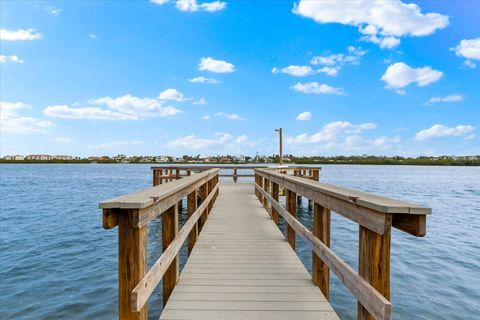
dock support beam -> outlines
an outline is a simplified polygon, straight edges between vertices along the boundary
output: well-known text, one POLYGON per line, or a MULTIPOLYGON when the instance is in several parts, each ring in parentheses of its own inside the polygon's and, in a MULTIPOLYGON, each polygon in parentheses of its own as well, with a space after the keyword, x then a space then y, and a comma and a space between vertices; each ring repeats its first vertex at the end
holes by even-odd
POLYGON ((146 320, 148 313, 146 304, 139 312, 132 311, 132 291, 141 279, 142 280, 146 273, 147 239, 147 226, 137 228, 134 223, 138 217, 140 210, 126 210, 118 215, 118 257, 119 261, 118 268, 119 294, 119 319, 127 319, 146 320))
MULTIPOLYGON (((195 211, 196 211, 197 207, 197 192, 196 190, 192 192, 187 196, 187 218, 188 220, 195 211)), ((188 255, 190 255, 196 242, 198 235, 198 223, 197 221, 192 229, 189 234, 188 239, 188 255)))
MULTIPOLYGON (((279 202, 279 186, 276 182, 275 184, 272 180, 271 185, 272 183, 271 189, 271 193, 272 197, 275 201, 279 202)), ((271 217, 274 222, 274 223, 278 225, 279 221, 279 214, 277 210, 275 209, 273 205, 272 206, 271 205, 272 209, 271 217)))
MULTIPOLYGON (((330 210, 314 202, 313 224, 313 228, 312 232, 314 236, 315 236, 327 246, 330 247, 330 234, 331 214, 330 210)), ((329 269, 327 265, 312 251, 312 279, 314 284, 318 286, 328 301, 329 299, 329 269)))
MULTIPOLYGON (((163 251, 165 251, 178 234, 178 205, 174 205, 162 214, 162 245, 163 251)), ((163 305, 165 306, 170 296, 178 281, 179 277, 179 258, 177 254, 165 273, 163 279, 163 305)))
MULTIPOLYGON (((296 193, 295 193, 290 190, 286 189, 285 191, 286 195, 286 201, 287 211, 294 217, 296 217, 296 193)), ((287 240, 294 251, 295 249, 295 231, 289 224, 286 229, 287 235, 287 240)))
MULTIPOLYGON (((359 275, 369 283, 381 294, 387 299, 390 300, 390 256, 391 230, 389 227, 383 235, 377 233, 362 226, 359 226, 359 275)), ((358 320, 372 320, 374 319, 360 303, 358 305, 358 320)))

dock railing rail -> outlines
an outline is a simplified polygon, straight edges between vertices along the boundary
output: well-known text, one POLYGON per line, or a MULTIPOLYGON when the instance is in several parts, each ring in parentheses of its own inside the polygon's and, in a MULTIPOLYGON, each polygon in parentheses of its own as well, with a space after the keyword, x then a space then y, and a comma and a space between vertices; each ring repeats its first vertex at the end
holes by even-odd
MULTIPOLYGON (((216 168, 220 170, 219 177, 232 177, 234 183, 238 183, 238 178, 253 178, 254 174, 253 170, 258 168, 271 169, 273 166, 257 164, 255 165, 223 165, 219 166, 201 165, 164 165, 151 167, 153 174, 153 185, 157 185, 190 176, 193 173, 197 173, 216 168), (225 170, 232 171, 230 172, 225 172, 225 170)), ((294 165, 283 166, 276 168, 277 171, 302 177, 318 181, 321 167, 313 166, 300 166, 292 164, 294 165)))
POLYGON ((147 319, 147 304, 148 299, 159 282, 163 279, 163 301, 165 305, 178 281, 179 273, 179 252, 184 242, 188 239, 188 254, 192 250, 201 229, 218 195, 219 181, 219 169, 212 168, 166 184, 160 185, 138 192, 111 199, 100 203, 99 207, 103 210, 103 228, 110 229, 118 226, 118 241, 119 309, 119 319, 147 319), (157 217, 162 219, 162 242, 163 252, 160 257, 147 272, 147 224, 157 217), (178 228, 178 203, 187 198, 187 220, 179 232, 178 228))
POLYGON ((431 214, 431 209, 413 204, 327 184, 281 173, 277 170, 263 169, 255 169, 255 193, 260 202, 270 214, 274 222, 278 224, 280 216, 284 219, 286 227, 286 239, 295 251, 295 234, 306 239, 312 246, 312 279, 328 300, 329 296, 330 269, 351 292, 358 301, 358 319, 392 319, 392 306, 390 302, 390 258, 391 228, 393 227, 418 237, 426 235, 426 215, 431 214), (358 273, 330 249, 330 236, 331 210, 359 224, 359 238, 358 273), (313 228, 312 232, 296 219, 297 197, 304 197, 313 202, 313 228), (279 202, 280 188, 285 191, 285 209, 279 202))

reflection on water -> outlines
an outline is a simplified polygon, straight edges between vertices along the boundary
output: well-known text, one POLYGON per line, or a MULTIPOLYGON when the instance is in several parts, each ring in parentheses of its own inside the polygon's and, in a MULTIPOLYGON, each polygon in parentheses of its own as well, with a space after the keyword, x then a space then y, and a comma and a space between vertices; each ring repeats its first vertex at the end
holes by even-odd
MULTIPOLYGON (((3 319, 111 319, 117 316, 117 230, 102 230, 100 213, 98 201, 151 186, 150 165, 11 165, 1 164, 0 169, 0 314, 3 319)), ((322 181, 428 205, 433 208, 433 215, 427 219, 427 237, 419 238, 394 230, 392 235, 391 278, 392 301, 395 319, 474 319, 480 307, 480 168, 467 167, 367 166, 325 165, 321 174, 322 181)), ((332 249, 356 269, 358 250, 358 225, 332 213, 332 249)), ((356 319, 356 303, 346 288, 332 276, 331 295, 332 304, 342 319, 356 319)), ((161 222, 155 219, 148 227, 148 265, 152 265, 161 253, 161 222)), ((157 319, 161 311, 161 284, 149 300, 149 318, 157 319)), ((311 267, 311 248, 301 239, 297 237, 297 252, 307 268, 311 267)), ((311 227, 311 216, 305 200, 296 213, 304 224, 311 227)), ((186 256, 186 248, 182 248, 180 260, 183 266, 186 256)), ((183 225, 185 214, 179 214, 183 225)))

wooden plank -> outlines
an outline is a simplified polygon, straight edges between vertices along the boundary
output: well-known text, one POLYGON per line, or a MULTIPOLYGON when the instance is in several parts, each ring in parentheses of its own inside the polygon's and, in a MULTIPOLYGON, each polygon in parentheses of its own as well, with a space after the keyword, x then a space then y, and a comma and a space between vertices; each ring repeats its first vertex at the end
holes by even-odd
MULTIPOLYGON (((162 246, 164 253, 170 245, 174 240, 178 233, 178 205, 176 204, 166 211, 162 217, 162 246)), ((172 260, 169 264, 163 276, 163 305, 165 306, 170 296, 178 281, 179 277, 179 262, 178 253, 174 254, 172 260)), ((135 295, 132 300, 135 304, 135 295)))
POLYGON ((270 301, 275 302, 293 302, 297 301, 302 302, 326 302, 325 298, 315 292, 316 293, 229 293, 207 292, 201 294, 188 292, 180 293, 176 292, 176 294, 171 297, 171 301, 257 301, 266 302, 270 301))
POLYGON ((321 302, 315 301, 311 302, 299 301, 290 302, 286 301, 266 301, 204 301, 198 300, 193 303, 190 301, 186 301, 172 300, 167 309, 170 310, 221 310, 244 311, 269 311, 273 310, 282 311, 331 311, 332 309, 329 303, 325 301, 321 302))
POLYGON ((118 241, 118 270, 119 292, 119 319, 132 319, 147 320, 147 305, 135 311, 131 309, 132 290, 144 276, 146 271, 147 241, 147 227, 135 228, 133 225, 139 210, 129 210, 125 214, 119 215, 118 241))
POLYGON ((188 319, 203 320, 270 320, 274 319, 277 320, 293 320, 291 319, 300 320, 339 320, 338 316, 333 311, 278 311, 274 310, 264 311, 256 311, 220 310, 171 310, 167 309, 162 314, 161 319, 168 320, 184 320, 188 319))
MULTIPOLYGON (((384 213, 375 211, 371 209, 360 206, 352 202, 343 200, 321 192, 321 191, 310 188, 297 183, 297 181, 292 182, 286 180, 285 176, 276 176, 270 175, 270 178, 284 188, 300 194, 305 197, 351 220, 376 232, 381 234, 391 227, 391 222, 384 213)), ((263 171, 258 174, 263 174, 263 171)))
POLYGON ((388 213, 419 214, 431 214, 431 208, 423 207, 416 204, 380 196, 368 193, 346 188, 320 182, 317 182, 290 176, 280 175, 270 171, 262 169, 257 169, 256 172, 260 175, 269 179, 273 176, 280 177, 285 182, 293 183, 298 186, 304 187, 336 198, 355 203, 360 206, 374 210, 379 212, 388 213))
POLYGON ((213 169, 207 171, 177 180, 167 184, 157 186, 136 192, 114 198, 102 202, 98 205, 101 209, 112 208, 135 209, 141 209, 146 208, 157 202, 158 202, 181 192, 183 193, 181 196, 176 198, 174 202, 178 202, 182 198, 188 195, 192 191, 199 187, 190 187, 197 182, 203 181, 205 182, 211 179, 218 173, 219 169, 213 169))
POLYGON ((358 274, 328 247, 316 237, 277 202, 272 199, 270 195, 266 194, 257 184, 256 186, 257 190, 270 200, 271 205, 276 207, 280 215, 284 218, 286 223, 292 227, 298 234, 307 240, 312 244, 312 249, 316 254, 352 293, 366 310, 376 317, 374 319, 391 319, 392 305, 388 300, 363 278, 358 274))
MULTIPOLYGON (((312 234, 316 237, 328 247, 330 247, 330 234, 331 214, 330 210, 315 203, 314 205, 313 222, 312 234)), ((312 279, 315 284, 319 287, 325 297, 329 300, 329 270, 327 265, 317 256, 315 252, 312 252, 312 279)))

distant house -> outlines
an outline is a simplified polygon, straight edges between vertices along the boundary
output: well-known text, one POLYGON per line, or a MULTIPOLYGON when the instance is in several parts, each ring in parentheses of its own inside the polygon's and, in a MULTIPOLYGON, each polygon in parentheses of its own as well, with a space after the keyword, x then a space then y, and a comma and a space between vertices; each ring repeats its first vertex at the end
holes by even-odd
POLYGON ((8 155, 3 158, 5 160, 13 161, 11 160, 20 161, 26 160, 24 159, 26 158, 22 155, 8 155))
POLYGON ((170 159, 166 156, 157 156, 156 158, 156 162, 168 162, 169 160, 170 159))
POLYGON ((72 156, 64 155, 57 155, 53 156, 53 159, 58 160, 73 160, 73 157, 72 156))
POLYGON ((29 155, 24 159, 29 160, 46 161, 51 160, 54 158, 50 155, 40 154, 36 155, 29 155))

